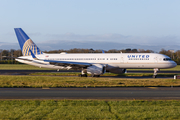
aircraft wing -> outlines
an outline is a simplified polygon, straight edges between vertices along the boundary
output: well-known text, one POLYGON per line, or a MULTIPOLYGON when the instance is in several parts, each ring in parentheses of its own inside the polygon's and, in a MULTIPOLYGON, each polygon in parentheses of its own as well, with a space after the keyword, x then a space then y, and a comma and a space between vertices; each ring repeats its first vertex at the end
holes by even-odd
POLYGON ((73 68, 75 67, 75 68, 79 67, 78 68, 88 67, 92 65, 91 63, 77 62, 63 61, 47 60, 43 60, 44 62, 48 62, 53 65, 62 66, 69 66, 73 68))
POLYGON ((48 61, 49 63, 49 64, 57 66, 72 67, 70 68, 77 69, 86 68, 90 66, 92 66, 92 64, 83 62, 75 62, 67 61, 63 61, 49 60, 39 59, 35 56, 31 50, 29 50, 31 53, 31 57, 32 55, 33 60, 26 59, 22 58, 16 58, 18 59, 28 61, 30 61, 42 64, 47 64, 48 61), (47 63, 44 63, 45 62, 47 63))

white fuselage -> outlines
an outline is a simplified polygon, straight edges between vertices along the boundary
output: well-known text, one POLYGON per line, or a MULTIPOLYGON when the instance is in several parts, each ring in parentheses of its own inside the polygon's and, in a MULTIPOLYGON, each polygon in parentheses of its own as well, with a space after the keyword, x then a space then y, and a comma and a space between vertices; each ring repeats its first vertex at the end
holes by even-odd
MULTIPOLYGON (((145 68, 159 68, 157 69, 170 68, 175 67, 177 64, 168 57, 168 56, 160 54, 152 53, 93 53, 75 54, 71 54, 61 53, 59 54, 46 54, 36 55, 37 58, 41 60, 50 60, 59 61, 78 62, 82 63, 101 64, 105 64, 106 66, 106 70, 114 68, 125 68, 123 69, 131 68, 135 69, 140 68, 144 69, 145 68)), ((67 67, 61 66, 52 65, 47 62, 37 60, 33 60, 32 56, 22 56, 18 58, 22 58, 27 59, 34 61, 29 61, 17 59, 16 60, 20 62, 32 65, 46 68, 59 69, 68 69, 67 67)))

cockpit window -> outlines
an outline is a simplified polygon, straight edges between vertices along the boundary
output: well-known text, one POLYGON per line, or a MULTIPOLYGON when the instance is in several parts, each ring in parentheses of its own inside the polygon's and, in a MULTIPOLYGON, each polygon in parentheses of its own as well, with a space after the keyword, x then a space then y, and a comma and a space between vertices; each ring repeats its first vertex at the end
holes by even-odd
POLYGON ((171 58, 165 58, 162 60, 167 61, 172 61, 171 58))

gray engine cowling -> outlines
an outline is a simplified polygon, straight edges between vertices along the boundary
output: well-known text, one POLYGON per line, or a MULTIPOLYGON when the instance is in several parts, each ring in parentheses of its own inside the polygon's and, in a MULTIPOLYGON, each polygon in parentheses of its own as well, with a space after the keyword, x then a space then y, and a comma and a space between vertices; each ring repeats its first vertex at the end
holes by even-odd
POLYGON ((115 74, 119 74, 126 73, 126 69, 118 68, 112 68, 114 69, 109 69, 108 72, 115 73, 115 74))
POLYGON ((99 75, 104 74, 106 71, 106 66, 101 64, 93 64, 93 65, 87 68, 87 72, 88 74, 99 75))

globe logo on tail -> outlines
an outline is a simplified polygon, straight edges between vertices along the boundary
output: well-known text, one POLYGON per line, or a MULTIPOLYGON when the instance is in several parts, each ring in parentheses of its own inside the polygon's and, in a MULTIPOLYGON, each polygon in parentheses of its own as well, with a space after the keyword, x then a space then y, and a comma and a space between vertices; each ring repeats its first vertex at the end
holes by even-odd
POLYGON ((34 55, 37 55, 42 54, 41 50, 37 47, 35 43, 30 39, 29 39, 24 43, 23 48, 23 52, 22 50, 23 56, 30 56, 31 54, 30 49, 34 55))

